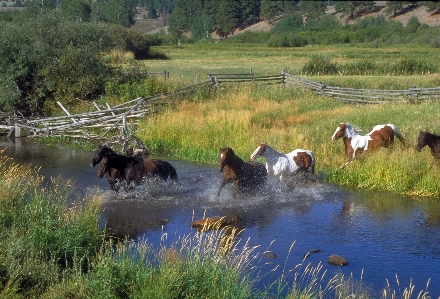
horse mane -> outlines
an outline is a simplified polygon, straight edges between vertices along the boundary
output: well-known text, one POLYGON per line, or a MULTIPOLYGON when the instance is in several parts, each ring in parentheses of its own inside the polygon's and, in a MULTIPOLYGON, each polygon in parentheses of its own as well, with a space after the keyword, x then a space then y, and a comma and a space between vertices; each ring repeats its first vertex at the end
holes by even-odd
POLYGON ((362 133, 363 131, 360 127, 353 125, 347 122, 346 124, 345 122, 346 128, 347 128, 352 131, 358 134, 362 133))

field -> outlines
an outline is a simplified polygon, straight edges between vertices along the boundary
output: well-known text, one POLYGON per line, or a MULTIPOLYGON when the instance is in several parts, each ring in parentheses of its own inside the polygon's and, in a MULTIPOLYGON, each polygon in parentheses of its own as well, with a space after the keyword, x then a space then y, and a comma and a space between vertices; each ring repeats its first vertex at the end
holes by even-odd
MULTIPOLYGON (((153 47, 152 50, 166 55, 169 60, 148 60, 143 62, 150 72, 159 72, 165 70, 170 73, 170 78, 176 80, 182 80, 188 84, 194 82, 197 75, 200 82, 208 78, 207 74, 224 73, 247 73, 251 70, 257 75, 275 75, 284 70, 291 74, 300 75, 303 67, 313 55, 322 55, 337 63, 344 63, 362 61, 368 61, 384 63, 389 63, 408 58, 417 59, 438 65, 438 50, 427 46, 398 46, 391 48, 371 48, 349 45, 329 47, 312 46, 297 48, 271 48, 263 46, 244 44, 227 44, 219 42, 206 44, 185 44, 180 49, 176 47, 153 47)), ((379 77, 375 76, 349 77, 334 77, 328 78, 324 76, 307 78, 316 81, 327 81, 336 82, 342 85, 357 87, 361 81, 364 88, 381 89, 392 89, 396 86, 401 86, 403 90, 415 85, 419 87, 431 87, 440 86, 440 74, 436 74, 417 76, 403 76, 397 77, 391 76, 379 77)))
MULTIPOLYGON (((231 147, 245 160, 262 140, 280 151, 288 152, 296 148, 312 149, 317 157, 317 170, 327 182, 359 188, 387 190, 409 195, 439 197, 440 192, 438 167, 428 168, 433 160, 427 147, 420 154, 413 149, 420 129, 439 134, 440 130, 440 102, 434 101, 413 104, 387 103, 380 105, 357 105, 344 103, 292 86, 246 86, 242 85, 208 94, 198 94, 193 100, 184 102, 160 115, 144 121, 139 128, 138 134, 153 152, 170 155, 176 158, 213 164, 217 163, 218 148, 227 146, 231 147), (362 129, 364 135, 376 124, 394 123, 407 140, 409 148, 396 143, 393 151, 381 150, 360 159, 340 171, 339 167, 345 159, 342 141, 332 142, 330 138, 339 122, 348 122, 362 129)), ((298 74, 309 56, 314 54, 329 55, 335 60, 354 61, 358 59, 373 59, 384 62, 403 57, 419 56, 431 63, 435 63, 435 50, 430 48, 410 48, 405 47, 382 49, 337 47, 328 48, 274 49, 257 47, 211 44, 186 46, 182 49, 160 48, 171 60, 145 62, 170 71, 171 77, 189 84, 193 81, 180 79, 208 73, 237 73, 252 69, 259 74, 272 74, 284 69, 291 73, 298 74)), ((336 86, 384 89, 407 89, 414 85, 421 87, 440 86, 439 73, 426 75, 408 76, 317 76, 308 78, 336 86)))

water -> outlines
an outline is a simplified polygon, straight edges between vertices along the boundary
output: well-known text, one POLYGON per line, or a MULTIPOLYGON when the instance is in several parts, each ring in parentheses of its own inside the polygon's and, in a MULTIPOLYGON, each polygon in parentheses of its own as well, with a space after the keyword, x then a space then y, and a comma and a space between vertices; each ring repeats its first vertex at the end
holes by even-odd
MULTIPOLYGON (((321 252, 310 254, 303 264, 315 267, 321 263, 328 279, 339 273, 352 277, 375 290, 385 288, 388 282, 398 294, 410 285, 410 279, 415 286, 414 295, 424 289, 430 278, 428 290, 432 298, 440 298, 440 203, 438 199, 419 199, 383 192, 344 189, 317 181, 300 184, 290 188, 269 183, 265 192, 259 195, 231 197, 230 186, 223 188, 220 198, 216 199, 215 195, 221 180, 221 175, 217 167, 167 159, 177 170, 179 177, 179 186, 172 188, 138 188, 133 192, 116 194, 111 191, 105 178, 101 179, 96 176, 97 168, 90 167, 91 152, 75 150, 59 145, 46 145, 31 139, 0 139, 0 149, 5 149, 4 153, 14 158, 17 163, 29 163, 39 168, 47 184, 53 176, 71 180, 76 188, 73 196, 78 197, 98 188, 104 191, 106 199, 101 223, 106 225, 109 234, 124 236, 147 241, 155 246, 170 245, 185 236, 196 231, 188 225, 191 221, 213 216, 230 216, 236 213, 243 219, 238 226, 245 229, 240 234, 241 242, 248 241, 251 246, 258 246, 257 252, 271 251, 278 256, 274 260, 263 256, 259 261, 260 274, 266 274, 258 286, 268 285, 303 262, 303 257, 310 250, 320 248, 321 252), (351 263, 347 267, 330 266, 326 260, 331 253, 341 255, 351 263), (278 265, 277 271, 269 272, 278 265), (400 285, 396 281, 396 274, 400 285)), ((287 278, 287 282, 293 281, 293 272, 287 278)))

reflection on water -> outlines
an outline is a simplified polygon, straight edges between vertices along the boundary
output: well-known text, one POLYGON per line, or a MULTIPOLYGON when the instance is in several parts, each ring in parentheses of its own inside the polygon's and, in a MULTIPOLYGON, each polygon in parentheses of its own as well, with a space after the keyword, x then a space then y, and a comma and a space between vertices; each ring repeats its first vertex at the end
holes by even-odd
POLYGON ((168 160, 177 169, 180 184, 176 187, 140 187, 128 194, 123 192, 116 194, 110 190, 105 178, 101 179, 96 176, 97 169, 90 167, 91 152, 70 149, 59 145, 45 145, 36 141, 25 139, 18 140, 0 139, 0 148, 5 148, 5 153, 15 159, 17 163, 30 163, 41 168, 40 173, 47 178, 62 176, 75 182, 76 190, 74 196, 81 196, 88 192, 100 190, 106 199, 101 224, 106 226, 108 233, 119 237, 126 236, 136 239, 144 239, 156 246, 173 244, 183 236, 196 233, 189 225, 192 221, 205 217, 239 215, 242 220, 239 225, 243 230, 238 237, 248 242, 252 246, 260 246, 261 252, 270 251, 277 255, 277 259, 262 258, 260 270, 266 273, 280 264, 280 267, 261 281, 262 285, 275 281, 283 271, 289 271, 302 262, 305 254, 311 250, 318 249, 322 251, 309 255, 305 262, 315 266, 322 262, 329 278, 339 271, 360 280, 365 284, 371 284, 376 290, 387 287, 387 279, 393 289, 400 289, 395 282, 398 274, 401 290, 409 286, 411 277, 417 293, 425 287, 427 280, 431 279, 429 290, 432 298, 440 297, 440 215, 440 204, 438 199, 417 199, 385 192, 344 189, 319 182, 299 184, 290 189, 271 181, 264 192, 251 196, 231 197, 230 186, 225 187, 219 199, 214 197, 222 178, 217 167, 172 160, 168 160), (327 265, 327 258, 333 254, 341 255, 351 263, 347 267, 338 267, 327 265))

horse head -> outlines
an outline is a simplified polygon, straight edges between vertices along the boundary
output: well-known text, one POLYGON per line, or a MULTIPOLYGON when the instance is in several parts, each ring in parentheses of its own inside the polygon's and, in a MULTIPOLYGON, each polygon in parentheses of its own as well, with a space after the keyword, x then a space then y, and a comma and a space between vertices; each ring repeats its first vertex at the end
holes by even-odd
POLYGON ((94 167, 99 163, 100 163, 105 155, 111 154, 115 154, 115 152, 109 147, 105 145, 98 145, 98 147, 96 151, 95 150, 94 155, 91 161, 91 166, 94 167))
POLYGON ((251 160, 254 160, 259 157, 264 155, 265 151, 266 151, 267 143, 263 141, 255 150, 251 155, 251 160))
POLYGON ((231 162, 231 156, 235 155, 232 149, 228 147, 229 148, 220 148, 219 161, 219 166, 220 172, 223 172, 225 166, 230 164, 231 162))
POLYGON ((332 136, 332 140, 334 141, 340 138, 345 136, 347 127, 347 124, 343 122, 339 124, 339 125, 334 132, 332 136))
POLYGON ((417 141, 416 151, 421 152, 422 148, 427 145, 426 139, 427 135, 427 131, 420 131, 417 141))
POLYGON ((106 156, 104 156, 101 161, 101 163, 100 167, 98 171, 98 177, 101 178, 103 177, 106 172, 110 170, 110 168, 108 166, 108 157, 106 156))

